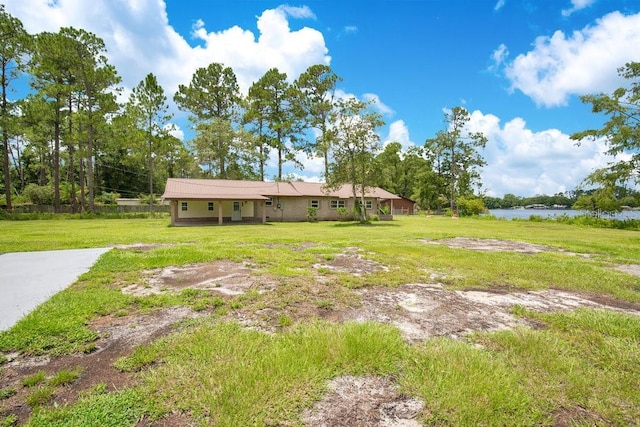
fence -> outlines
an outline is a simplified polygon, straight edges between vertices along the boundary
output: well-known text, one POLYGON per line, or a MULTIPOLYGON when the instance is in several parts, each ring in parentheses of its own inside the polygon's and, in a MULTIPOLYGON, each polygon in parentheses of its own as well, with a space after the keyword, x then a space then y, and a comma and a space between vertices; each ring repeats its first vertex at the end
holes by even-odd
MULTIPOLYGON (((95 205, 95 213, 138 213, 149 212, 149 205, 95 205)), ((53 205, 42 205, 26 204, 13 206, 12 213, 57 213, 53 205)), ((170 206, 166 205, 153 205, 153 212, 170 212, 170 206)), ((74 213, 71 205, 61 205, 58 213, 70 214, 74 213)))

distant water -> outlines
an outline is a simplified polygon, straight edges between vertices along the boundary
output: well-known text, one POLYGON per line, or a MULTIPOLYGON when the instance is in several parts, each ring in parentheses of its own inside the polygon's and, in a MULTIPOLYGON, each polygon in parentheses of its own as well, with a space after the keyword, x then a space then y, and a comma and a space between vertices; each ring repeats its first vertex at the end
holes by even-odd
MULTIPOLYGON (((551 218, 566 215, 570 217, 573 217, 586 214, 588 212, 568 209, 490 209, 490 214, 498 218, 511 219, 529 219, 529 217, 533 215, 545 218, 551 218)), ((612 215, 602 216, 606 218, 622 220, 631 219, 640 219, 640 211, 635 210, 633 211, 625 211, 612 215)))

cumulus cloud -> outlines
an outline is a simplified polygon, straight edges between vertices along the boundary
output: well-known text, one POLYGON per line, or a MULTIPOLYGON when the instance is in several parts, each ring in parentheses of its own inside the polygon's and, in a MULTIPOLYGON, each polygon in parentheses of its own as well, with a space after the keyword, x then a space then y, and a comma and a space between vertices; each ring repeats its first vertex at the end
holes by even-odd
POLYGON ((586 27, 569 35, 557 30, 551 37, 544 36, 536 38, 533 50, 519 55, 506 66, 505 74, 511 83, 511 90, 519 90, 533 99, 537 105, 549 107, 566 105, 570 96, 590 93, 609 92, 622 84, 616 69, 628 62, 637 60, 638 45, 640 47, 640 13, 626 16, 618 12, 613 12, 596 21, 594 25, 586 27))
POLYGON ((575 12, 591 6, 597 0, 571 0, 572 7, 571 8, 562 10, 562 15, 565 16, 569 16, 575 12))
POLYGON ((289 19, 315 19, 313 12, 307 7, 282 6, 275 9, 265 10, 257 19, 258 36, 251 31, 235 26, 219 31, 208 31, 204 20, 198 20, 193 27, 192 36, 199 42, 199 46, 191 46, 183 36, 177 33, 169 23, 166 11, 166 3, 162 0, 142 0, 131 2, 104 0, 83 1, 61 0, 54 2, 47 0, 5 0, 6 10, 21 20, 28 32, 57 31, 60 27, 71 26, 93 32, 104 40, 108 51, 108 58, 122 76, 124 86, 132 88, 150 72, 154 73, 171 98, 179 84, 187 84, 197 68, 206 66, 213 62, 219 62, 231 67, 237 75, 239 84, 244 91, 270 68, 276 67, 292 81, 309 66, 318 63, 329 64, 330 60, 322 33, 307 26, 295 31, 289 27, 289 19))
POLYGON ((526 122, 521 118, 514 118, 502 125, 499 118, 492 114, 485 114, 477 110, 470 115, 469 130, 476 132, 481 131, 488 139, 483 155, 488 165, 482 172, 482 182, 489 195, 500 196, 509 193, 524 196, 540 194, 554 194, 575 189, 589 173, 596 169, 605 167, 613 158, 605 154, 607 148, 604 139, 586 143, 577 146, 570 136, 556 129, 551 129, 535 132, 527 128, 526 122))
POLYGON ((395 113, 393 109, 382 102, 380 98, 377 94, 369 93, 365 93, 362 97, 363 100, 367 102, 372 102, 372 106, 377 109, 380 114, 385 115, 391 116, 395 113))
POLYGON ((386 145, 392 142, 399 142, 402 146, 404 150, 416 144, 411 141, 408 128, 406 124, 403 120, 397 120, 389 125, 389 132, 387 137, 383 141, 383 145, 387 146, 386 145))

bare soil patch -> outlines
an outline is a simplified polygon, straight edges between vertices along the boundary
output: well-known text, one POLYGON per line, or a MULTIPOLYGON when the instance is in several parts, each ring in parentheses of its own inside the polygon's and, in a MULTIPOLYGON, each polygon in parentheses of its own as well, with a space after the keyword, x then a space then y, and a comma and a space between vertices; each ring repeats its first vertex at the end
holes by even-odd
POLYGON ((436 240, 422 239, 421 241, 428 244, 444 245, 453 248, 458 248, 482 251, 508 251, 529 254, 535 254, 545 252, 563 252, 574 255, 573 253, 565 251, 561 249, 531 243, 505 240, 495 239, 483 239, 462 237, 436 240))
POLYGON ((372 426, 387 427, 417 427, 421 425, 416 419, 423 410, 424 405, 422 401, 399 394, 392 380, 385 377, 373 376, 355 377, 350 375, 333 379, 329 384, 329 390, 323 399, 316 403, 312 409, 306 412, 304 419, 305 424, 310 427, 368 427, 372 426))
POLYGON ((135 243, 131 244, 127 244, 119 245, 115 246, 116 249, 123 250, 131 250, 141 252, 146 252, 161 247, 173 246, 173 243, 135 243))
POLYGON ((20 426, 27 421, 33 409, 25 403, 26 396, 34 389, 21 386, 22 379, 43 370, 49 379, 62 370, 80 370, 81 374, 72 384, 56 388, 50 404, 62 406, 76 402, 80 393, 91 389, 103 383, 107 391, 121 390, 136 384, 137 380, 135 374, 118 371, 113 365, 116 360, 131 353, 135 346, 148 343, 174 330, 174 325, 184 319, 198 316, 198 314, 184 307, 166 309, 145 315, 134 315, 118 317, 110 316, 99 317, 90 326, 100 334, 100 338, 95 342, 95 348, 88 354, 80 353, 53 358, 41 356, 12 355, 11 361, 3 365, 3 370, 0 382, 0 388, 11 387, 18 391, 15 395, 2 401, 2 411, 5 415, 16 414, 20 426))
POLYGON ((226 260, 219 260, 211 263, 203 263, 183 266, 162 268, 143 272, 144 280, 143 284, 133 284, 122 289, 122 292, 138 296, 143 296, 168 292, 178 292, 187 288, 198 289, 212 291, 225 295, 242 295, 250 289, 255 289, 261 292, 273 289, 277 283, 262 276, 252 276, 253 269, 246 263, 239 263, 226 260))
POLYGON ((640 277, 640 264, 629 264, 627 265, 619 265, 615 267, 617 270, 636 276, 640 277))
POLYGON ((585 307, 623 311, 640 316, 640 305, 627 303, 620 307, 611 300, 601 299, 598 303, 587 296, 553 289, 538 291, 528 291, 507 293, 503 291, 478 290, 453 291, 445 289, 439 284, 409 284, 395 289, 383 287, 366 288, 357 291, 361 297, 361 306, 341 313, 342 320, 373 321, 395 324, 401 331, 406 340, 413 341, 425 340, 437 336, 444 336, 458 338, 473 331, 494 331, 512 328, 519 325, 537 327, 536 323, 512 315, 512 308, 517 305, 536 311, 546 312, 575 309, 585 307))
POLYGON ((380 263, 372 260, 369 260, 364 257, 362 249, 358 248, 347 248, 344 253, 338 254, 331 258, 315 264, 314 267, 317 270, 325 269, 337 272, 352 274, 356 276, 360 276, 381 271, 388 271, 388 268, 380 263))

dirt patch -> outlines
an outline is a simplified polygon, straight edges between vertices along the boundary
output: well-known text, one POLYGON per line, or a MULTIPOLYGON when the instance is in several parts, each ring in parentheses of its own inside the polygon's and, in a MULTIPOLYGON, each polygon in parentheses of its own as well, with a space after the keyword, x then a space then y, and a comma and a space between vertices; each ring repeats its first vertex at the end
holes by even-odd
POLYGON ((581 406, 575 406, 570 408, 560 408, 554 412, 554 426, 559 427, 567 427, 579 425, 587 425, 592 426, 605 425, 607 421, 598 414, 581 406))
POLYGON ((118 245, 114 247, 117 249, 122 250, 131 250, 139 252, 146 252, 161 247, 173 246, 173 243, 150 243, 152 244, 144 243, 135 243, 131 244, 118 245))
POLYGON ((424 408, 423 402, 419 400, 400 395, 392 381, 387 377, 368 376, 362 377, 347 376, 334 379, 329 383, 329 391, 322 400, 316 403, 304 416, 305 425, 312 427, 367 427, 371 426, 388 427, 416 427, 421 425, 416 419, 424 408))
POLYGON ((26 397, 33 389, 21 386, 22 379, 43 370, 49 378, 63 370, 73 371, 78 370, 82 373, 72 385, 56 388, 50 404, 62 406, 76 402, 79 394, 103 383, 107 391, 121 390, 136 384, 137 378, 134 374, 121 372, 112 366, 118 358, 128 355, 136 345, 150 342, 173 331, 174 325, 184 319, 194 317, 198 314, 184 307, 166 309, 145 315, 135 315, 118 317, 107 316, 96 319, 90 327, 101 335, 96 342, 92 352, 68 355, 55 358, 35 356, 12 355, 11 361, 3 365, 3 372, 0 381, 0 388, 11 387, 18 391, 15 395, 2 401, 2 411, 4 415, 15 414, 18 418, 18 425, 25 423, 31 414, 32 408, 25 404, 26 397))
POLYGON ((640 277, 640 265, 636 264, 630 264, 626 265, 619 265, 615 267, 617 270, 636 276, 640 277))
POLYGON ((250 289, 255 289, 261 292, 273 289, 277 283, 266 278, 252 275, 253 270, 247 263, 239 263, 226 260, 220 260, 210 263, 204 263, 175 267, 168 267, 143 272, 144 284, 133 284, 123 288, 122 292, 137 296, 144 296, 169 292, 178 292, 186 288, 214 291, 226 295, 242 295, 250 289))
POLYGON ((388 271, 389 268, 376 261, 366 259, 363 254, 361 248, 347 248, 344 253, 337 254, 322 262, 317 263, 313 266, 316 270, 320 270, 324 269, 332 271, 351 274, 356 276, 360 276, 381 271, 388 271))
POLYGON ((536 324, 526 319, 514 316, 511 312, 515 305, 538 311, 546 312, 575 309, 580 307, 603 308, 640 315, 640 306, 635 305, 622 308, 594 301, 585 296, 553 289, 511 293, 473 290, 461 291, 445 290, 441 284, 409 284, 395 289, 380 287, 362 289, 357 291, 361 298, 361 306, 341 313, 342 320, 375 321, 394 324, 401 330, 406 340, 413 341, 424 340, 436 336, 446 336, 458 338, 472 331, 492 331, 508 329, 520 325, 536 327, 536 324))
POLYGON ((555 251, 566 252, 559 249, 541 245, 523 242, 494 239, 482 239, 461 237, 447 239, 435 240, 422 239, 421 241, 428 244, 444 245, 453 248, 460 248, 481 251, 509 251, 530 254, 555 251))

